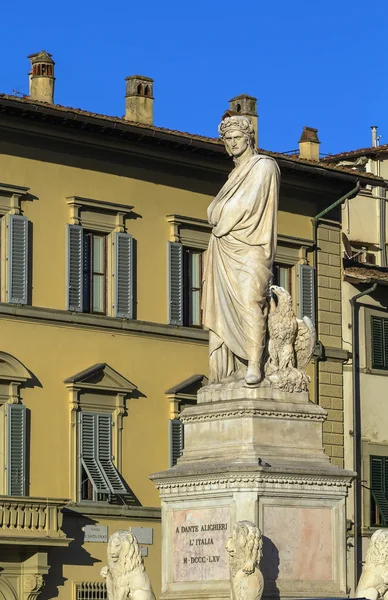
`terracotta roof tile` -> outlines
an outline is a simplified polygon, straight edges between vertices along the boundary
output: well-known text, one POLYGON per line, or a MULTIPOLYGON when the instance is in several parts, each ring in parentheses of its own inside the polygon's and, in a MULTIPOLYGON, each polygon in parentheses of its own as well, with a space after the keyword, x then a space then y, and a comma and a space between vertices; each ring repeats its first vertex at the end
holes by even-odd
POLYGON ((388 144, 374 147, 361 148, 350 151, 340 153, 336 154, 331 154, 327 156, 323 159, 323 162, 328 163, 335 163, 343 159, 350 158, 348 159, 356 158, 360 156, 371 156, 383 153, 388 152, 388 144))

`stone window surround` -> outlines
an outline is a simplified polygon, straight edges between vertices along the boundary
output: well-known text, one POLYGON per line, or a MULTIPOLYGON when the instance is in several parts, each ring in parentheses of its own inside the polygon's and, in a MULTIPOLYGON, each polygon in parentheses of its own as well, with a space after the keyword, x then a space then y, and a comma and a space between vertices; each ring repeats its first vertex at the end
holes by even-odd
POLYGON ((78 428, 77 415, 79 411, 104 413, 112 415, 112 452, 117 472, 122 473, 122 442, 123 418, 126 413, 126 400, 137 388, 107 364, 102 363, 93 366, 71 377, 67 378, 64 382, 69 394, 70 426, 70 443, 69 496, 73 502, 78 502, 78 428), (103 374, 103 378, 97 383, 87 380, 97 374, 103 374))
POLYGON ((197 404, 197 393, 192 390, 192 387, 198 385, 199 389, 202 385, 207 385, 208 381, 207 377, 202 374, 195 374, 165 391, 166 396, 169 403, 169 419, 171 420, 178 419, 181 411, 181 405, 186 403, 193 404, 197 404))
POLYGON ((366 366, 363 371, 366 374, 377 375, 386 377, 388 374, 388 370, 380 369, 376 369, 372 368, 372 342, 371 321, 371 317, 374 316, 388 319, 388 312, 383 309, 376 308, 372 306, 368 305, 369 306, 363 305, 364 311, 365 350, 365 362, 366 366))
POLYGON ((25 199, 24 196, 26 196, 30 188, 22 186, 13 185, 2 183, 0 183, 0 216, 4 216, 6 214, 11 214, 20 215, 22 211, 21 210, 21 200, 25 199))
POLYGON ((86 229, 108 233, 117 232, 125 232, 125 219, 132 212, 133 206, 110 202, 75 196, 70 196, 66 198, 69 208, 69 224, 82 226, 86 229), (93 213, 106 216, 101 220, 93 220, 93 213))
POLYGON ((382 527, 381 526, 371 527, 370 522, 370 494, 371 496, 370 487, 370 456, 379 456, 388 457, 388 443, 373 442, 366 440, 362 440, 362 466, 361 470, 362 482, 363 485, 362 490, 363 499, 362 500, 362 522, 363 526, 362 529, 363 533, 367 533, 370 531, 374 531, 382 527))

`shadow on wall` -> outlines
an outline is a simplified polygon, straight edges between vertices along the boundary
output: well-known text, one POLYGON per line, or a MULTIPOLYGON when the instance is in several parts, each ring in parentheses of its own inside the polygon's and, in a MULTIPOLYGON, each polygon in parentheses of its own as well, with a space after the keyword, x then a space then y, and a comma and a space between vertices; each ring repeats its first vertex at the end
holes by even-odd
POLYGON ((39 600, 50 600, 59 596, 59 587, 64 585, 67 579, 63 575, 63 566, 92 566, 96 563, 101 562, 100 559, 94 558, 85 549, 83 545, 84 541, 84 531, 81 529, 87 525, 95 525, 96 521, 73 511, 66 509, 64 516, 62 529, 68 538, 73 540, 67 548, 53 548, 48 551, 48 564, 50 567, 48 575, 45 578, 45 585, 39 597, 39 600))
POLYGON ((274 543, 267 537, 263 535, 263 556, 260 563, 260 569, 264 578, 264 595, 273 599, 280 599, 280 593, 276 583, 279 575, 279 564, 280 566, 279 552, 274 543))

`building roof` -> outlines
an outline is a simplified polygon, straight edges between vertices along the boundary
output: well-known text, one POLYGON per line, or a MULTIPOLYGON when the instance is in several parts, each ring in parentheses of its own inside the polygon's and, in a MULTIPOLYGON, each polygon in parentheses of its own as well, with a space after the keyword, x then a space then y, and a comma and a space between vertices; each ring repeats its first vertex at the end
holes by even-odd
POLYGON ((362 156, 373 156, 385 153, 388 153, 388 144, 380 145, 381 146, 362 148, 336 154, 331 154, 325 157, 323 160, 324 163, 335 163, 344 159, 351 159, 356 158, 362 156))
POLYGON ((356 284, 368 284, 379 283, 384 285, 388 285, 388 268, 374 265, 370 265, 359 263, 353 260, 346 260, 344 263, 344 277, 346 281, 356 284))
MULTIPOLYGON (((177 148, 199 152, 205 155, 216 155, 226 162, 230 159, 225 152, 223 142, 218 138, 214 138, 137 122, 129 121, 122 117, 111 116, 94 113, 86 110, 38 101, 26 96, 21 97, 5 94, 0 94, 0 113, 5 113, 21 117, 32 118, 36 121, 40 119, 46 123, 58 123, 75 128, 91 131, 98 131, 120 136, 125 135, 133 137, 143 142, 152 141, 177 148)), ((316 161, 303 159, 296 155, 291 156, 276 152, 259 149, 260 153, 265 154, 276 159, 280 167, 298 170, 306 170, 316 175, 339 177, 343 179, 354 180, 358 178, 365 184, 384 185, 384 180, 372 174, 358 171, 344 167, 331 164, 327 160, 316 161)))

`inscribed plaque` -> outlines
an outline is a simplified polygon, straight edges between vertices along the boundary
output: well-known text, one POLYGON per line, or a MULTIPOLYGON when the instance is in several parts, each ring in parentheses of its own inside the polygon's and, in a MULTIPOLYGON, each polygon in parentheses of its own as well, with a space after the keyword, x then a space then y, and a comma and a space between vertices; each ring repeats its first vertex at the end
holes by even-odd
POLYGON ((230 522, 229 507, 177 510, 173 512, 173 537, 174 565, 173 578, 175 582, 183 581, 187 582, 194 581, 225 580, 229 578, 229 571, 228 556, 225 546, 230 533, 230 522))

